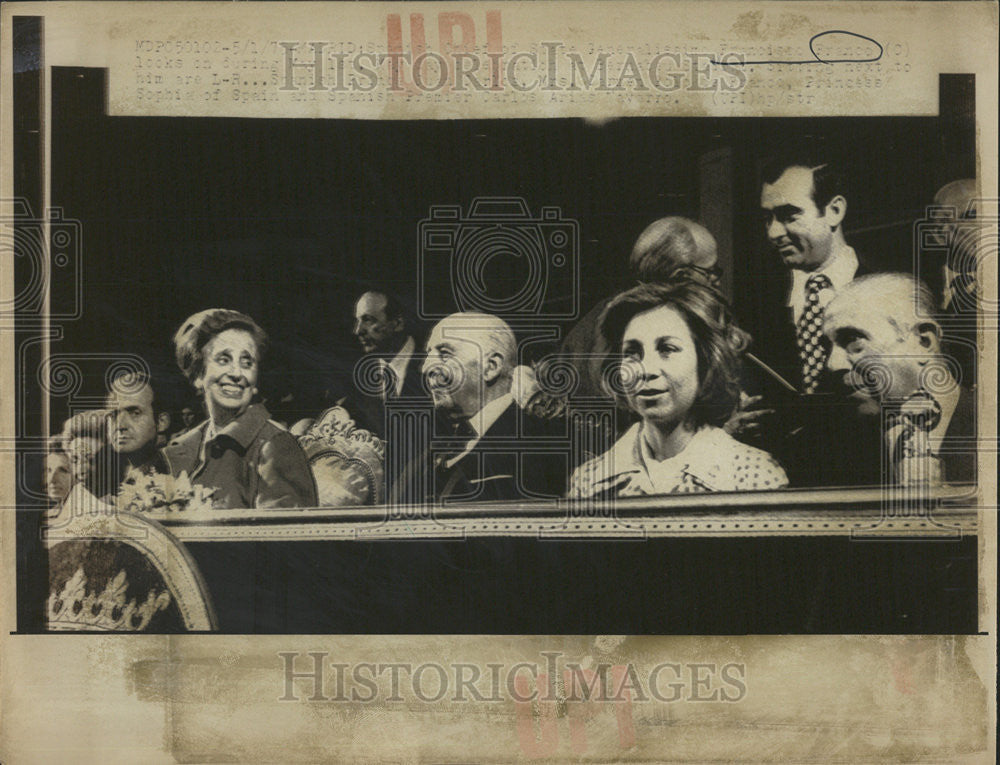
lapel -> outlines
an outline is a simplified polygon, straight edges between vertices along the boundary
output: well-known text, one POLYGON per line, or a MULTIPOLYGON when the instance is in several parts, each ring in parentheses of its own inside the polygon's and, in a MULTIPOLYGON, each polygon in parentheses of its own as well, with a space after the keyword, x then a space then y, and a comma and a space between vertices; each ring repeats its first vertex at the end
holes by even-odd
POLYGON ((977 458, 976 445, 975 389, 961 387, 959 399, 946 431, 942 458, 946 480, 957 482, 973 482, 977 480, 977 458))
POLYGON ((401 392, 402 397, 426 397, 422 381, 422 360, 415 352, 407 365, 401 392))
POLYGON ((177 476, 184 470, 190 477, 198 465, 199 455, 206 430, 208 426, 208 419, 198 426, 176 438, 163 448, 162 453, 171 474, 177 476))
POLYGON ((511 403, 487 431, 480 438, 471 450, 449 468, 441 471, 438 477, 440 489, 437 493, 442 500, 450 496, 477 492, 481 485, 483 492, 481 499, 511 499, 510 481, 514 477, 511 459, 516 459, 516 455, 492 453, 490 449, 491 444, 499 440, 510 441, 516 436, 518 412, 516 404, 511 403))

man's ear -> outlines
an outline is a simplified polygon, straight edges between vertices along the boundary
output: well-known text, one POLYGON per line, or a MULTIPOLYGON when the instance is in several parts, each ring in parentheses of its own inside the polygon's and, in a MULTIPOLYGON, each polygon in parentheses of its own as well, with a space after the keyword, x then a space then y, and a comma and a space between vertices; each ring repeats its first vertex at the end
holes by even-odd
POLYGON ((925 321, 914 327, 914 331, 917 336, 920 347, 928 352, 937 354, 940 350, 941 330, 938 324, 933 321, 925 321))
POLYGON ((157 432, 162 434, 169 430, 171 423, 171 415, 167 412, 161 412, 157 417, 157 432))
POLYGON ((826 219, 831 228, 837 228, 843 221, 847 211, 847 200, 841 195, 836 195, 827 204, 824 213, 826 219))
POLYGON ((405 331, 405 321, 403 316, 398 316, 393 322, 394 331, 397 333, 401 333, 405 331))
POLYGON ((488 354, 484 360, 483 371, 483 378, 486 383, 491 384, 499 377, 503 368, 503 355, 497 352, 493 352, 488 354))

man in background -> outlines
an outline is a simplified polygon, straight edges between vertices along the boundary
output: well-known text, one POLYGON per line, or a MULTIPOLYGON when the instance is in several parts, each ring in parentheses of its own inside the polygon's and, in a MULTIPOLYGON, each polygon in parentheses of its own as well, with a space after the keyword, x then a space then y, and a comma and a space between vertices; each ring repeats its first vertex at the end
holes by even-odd
MULTIPOLYGON (((670 216, 656 220, 644 229, 635 242, 628 260, 628 279, 630 286, 635 282, 659 282, 665 280, 681 266, 690 266, 702 269, 708 274, 715 274, 717 259, 717 244, 711 233, 697 222, 683 217, 670 216)), ((568 359, 579 371, 579 385, 574 396, 612 398, 602 385, 604 362, 609 350, 597 328, 600 315, 610 301, 612 295, 594 306, 568 333, 560 350, 560 356, 568 359)))
POLYGON ((343 404, 359 426, 381 437, 386 438, 386 404, 392 399, 403 397, 426 397, 421 380, 421 360, 414 337, 409 330, 401 303, 391 294, 381 291, 368 291, 360 296, 355 307, 354 333, 365 354, 357 368, 356 376, 365 377, 363 384, 355 379, 355 390, 343 404), (375 365, 375 375, 367 374, 372 370, 368 365, 375 365))
POLYGON ((111 380, 105 405, 108 412, 107 429, 108 442, 113 452, 120 457, 118 485, 130 470, 145 474, 169 472, 160 450, 160 439, 169 431, 171 422, 170 408, 165 399, 165 391, 162 384, 155 384, 153 378, 143 373, 124 372, 111 380))
POLYGON ((774 331, 754 334, 756 352, 801 393, 810 394, 823 390, 826 353, 821 341, 824 310, 836 293, 865 271, 854 250, 844 239, 843 224, 848 208, 844 179, 831 163, 798 158, 773 162, 764 169, 760 205, 768 243, 788 271, 789 287, 784 305, 774 309, 781 321, 770 323, 774 331))

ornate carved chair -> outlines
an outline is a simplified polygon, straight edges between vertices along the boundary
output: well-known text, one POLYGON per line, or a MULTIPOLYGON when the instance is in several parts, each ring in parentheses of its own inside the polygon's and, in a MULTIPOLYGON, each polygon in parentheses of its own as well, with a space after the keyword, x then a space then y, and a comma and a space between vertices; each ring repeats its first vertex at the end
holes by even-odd
POLYGON ((49 561, 49 593, 46 612, 48 629, 55 631, 171 632, 213 630, 217 628, 210 597, 196 565, 183 545, 156 521, 129 513, 121 512, 97 499, 78 484, 73 489, 59 512, 47 521, 45 540, 49 561))
POLYGON ((307 456, 317 485, 319 503, 323 507, 337 507, 382 504, 385 500, 385 448, 383 442, 369 431, 358 428, 344 407, 336 406, 324 411, 298 440, 307 456))

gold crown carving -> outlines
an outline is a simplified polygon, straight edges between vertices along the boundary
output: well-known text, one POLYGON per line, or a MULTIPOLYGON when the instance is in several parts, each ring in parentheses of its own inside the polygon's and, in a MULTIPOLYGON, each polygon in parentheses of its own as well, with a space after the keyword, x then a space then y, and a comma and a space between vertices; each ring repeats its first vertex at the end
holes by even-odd
POLYGON ((49 630, 64 631, 92 630, 97 631, 121 631, 128 632, 144 630, 156 613, 167 608, 171 602, 170 593, 161 590, 151 589, 143 603, 137 603, 135 599, 125 600, 128 583, 125 571, 120 570, 103 591, 87 594, 87 581, 81 566, 61 591, 50 595, 47 604, 47 622, 49 630))

